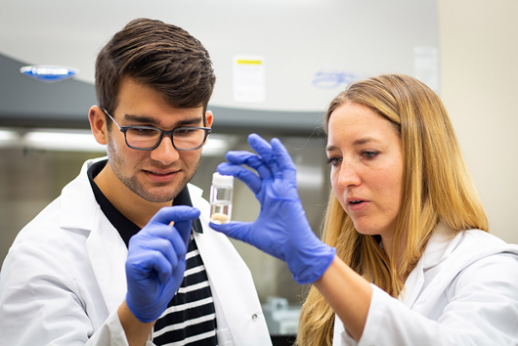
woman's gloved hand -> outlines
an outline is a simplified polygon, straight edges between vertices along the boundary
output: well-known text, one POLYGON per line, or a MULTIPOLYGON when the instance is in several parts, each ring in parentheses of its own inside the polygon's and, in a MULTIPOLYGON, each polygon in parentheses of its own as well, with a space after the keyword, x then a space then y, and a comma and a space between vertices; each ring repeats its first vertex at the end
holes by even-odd
POLYGON ((147 323, 157 320, 164 311, 178 289, 183 279, 186 264, 185 260, 193 220, 199 218, 200 212, 197 208, 185 206, 163 207, 141 231, 136 234, 130 239, 126 264, 126 271, 128 290, 126 298, 126 302, 131 312, 142 322, 147 323), (174 221, 174 226, 169 226, 170 221, 174 221))
POLYGON ((273 256, 286 262, 296 281, 302 284, 314 282, 323 274, 335 257, 336 250, 322 242, 312 231, 307 220, 299 198, 296 186, 296 169, 286 149, 278 139, 272 139, 271 144, 255 134, 251 134, 248 139, 250 145, 259 155, 242 151, 232 151, 227 153, 226 158, 229 162, 218 165, 218 172, 223 175, 233 175, 242 181, 253 191, 261 205, 260 216, 252 223, 234 222, 218 225, 211 222, 210 227, 231 237, 248 243, 273 256), (246 165, 256 170, 259 176, 245 168, 240 165, 246 165))

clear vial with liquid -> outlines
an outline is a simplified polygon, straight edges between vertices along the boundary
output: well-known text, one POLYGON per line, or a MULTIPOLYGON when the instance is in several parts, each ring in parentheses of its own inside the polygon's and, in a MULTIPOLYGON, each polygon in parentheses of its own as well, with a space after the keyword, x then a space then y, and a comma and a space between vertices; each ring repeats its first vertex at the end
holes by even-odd
POLYGON ((210 215, 211 221, 216 224, 221 224, 228 223, 231 219, 233 187, 233 176, 229 176, 221 175, 217 172, 213 174, 212 183, 210 191, 210 197, 211 211, 210 215))

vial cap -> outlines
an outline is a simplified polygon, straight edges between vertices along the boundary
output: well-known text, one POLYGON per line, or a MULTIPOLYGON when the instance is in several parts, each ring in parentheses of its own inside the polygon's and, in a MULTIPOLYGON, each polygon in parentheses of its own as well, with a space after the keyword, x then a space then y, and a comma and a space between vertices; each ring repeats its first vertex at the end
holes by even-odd
POLYGON ((222 186, 233 186, 233 182, 234 178, 233 176, 223 175, 218 174, 220 173, 215 172, 213 175, 212 179, 212 183, 213 185, 222 186))

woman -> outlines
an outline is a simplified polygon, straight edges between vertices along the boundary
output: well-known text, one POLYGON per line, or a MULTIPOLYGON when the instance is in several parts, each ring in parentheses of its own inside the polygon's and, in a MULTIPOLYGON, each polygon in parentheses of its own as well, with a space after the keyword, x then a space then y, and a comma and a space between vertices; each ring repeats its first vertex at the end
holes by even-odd
POLYGON ((327 153, 331 167, 332 190, 325 221, 324 243, 319 241, 310 230, 296 192, 294 166, 282 144, 275 138, 270 144, 256 135, 249 136, 249 144, 259 155, 243 152, 228 152, 227 162, 218 167, 219 173, 234 175, 246 183, 255 193, 262 206, 258 219, 252 223, 210 224, 214 229, 249 243, 286 262, 298 283, 314 283, 303 307, 299 327, 297 345, 518 345, 518 245, 509 245, 488 234, 487 220, 462 156, 450 121, 442 103, 435 93, 416 79, 402 75, 384 75, 352 84, 332 102, 326 115, 325 127, 328 134, 327 153), (259 177, 241 166, 242 163, 256 169, 259 177))

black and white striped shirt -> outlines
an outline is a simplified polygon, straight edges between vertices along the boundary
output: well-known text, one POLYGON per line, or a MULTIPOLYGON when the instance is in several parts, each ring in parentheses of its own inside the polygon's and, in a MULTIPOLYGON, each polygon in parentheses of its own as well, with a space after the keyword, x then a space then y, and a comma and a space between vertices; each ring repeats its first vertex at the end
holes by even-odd
MULTIPOLYGON (((153 342, 157 345, 174 346, 178 345, 201 346, 217 346, 216 321, 214 303, 206 271, 193 235, 191 236, 186 257, 186 269, 183 280, 178 290, 165 311, 155 324, 153 334, 153 342)), ((107 161, 100 161, 93 164, 88 171, 88 176, 96 199, 107 218, 117 230, 127 247, 131 237, 141 229, 119 212, 103 194, 95 183, 93 179, 103 168, 107 161)), ((184 205, 193 206, 186 186, 173 201, 173 205, 184 205)), ((203 233, 200 220, 198 219, 193 222, 193 232, 203 233)))
POLYGON ((170 302, 167 309, 157 321, 154 327, 153 338, 153 342, 158 345, 217 345, 216 328, 216 322, 213 298, 211 293, 207 275, 200 255, 192 235, 191 237, 186 258, 186 269, 183 280, 178 291, 174 297, 170 302))

